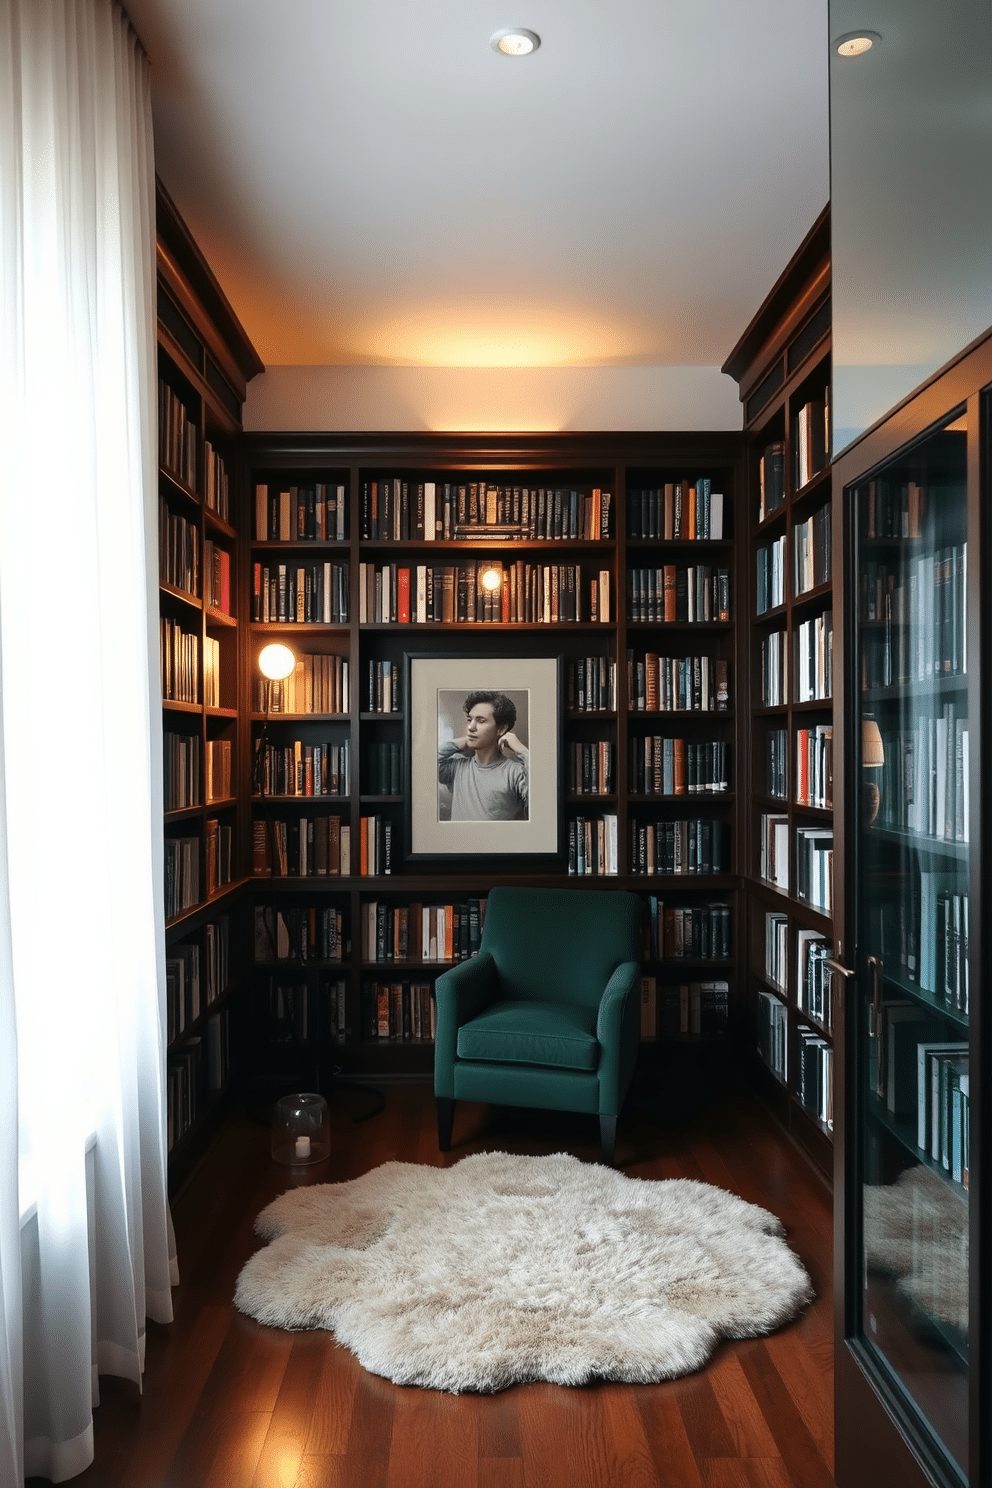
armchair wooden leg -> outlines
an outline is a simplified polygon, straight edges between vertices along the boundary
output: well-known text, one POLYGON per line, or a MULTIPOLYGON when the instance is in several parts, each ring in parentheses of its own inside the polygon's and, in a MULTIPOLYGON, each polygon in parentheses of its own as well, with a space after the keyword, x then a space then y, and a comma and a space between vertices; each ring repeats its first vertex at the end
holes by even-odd
POLYGON ((602 1159, 604 1164, 610 1167, 615 1167, 615 1149, 617 1124, 618 1118, 614 1115, 600 1114, 600 1123, 602 1159))
POLYGON ((451 1146, 455 1103, 452 1099, 436 1096, 439 1151, 448 1152, 451 1146))

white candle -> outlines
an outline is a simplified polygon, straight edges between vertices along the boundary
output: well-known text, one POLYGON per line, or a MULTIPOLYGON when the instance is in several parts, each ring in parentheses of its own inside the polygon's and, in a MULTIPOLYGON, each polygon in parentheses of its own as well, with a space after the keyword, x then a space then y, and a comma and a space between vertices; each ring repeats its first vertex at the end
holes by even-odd
POLYGON ((311 1141, 309 1136, 301 1135, 296 1138, 295 1145, 295 1155, 297 1159, 309 1158, 311 1153, 311 1141))

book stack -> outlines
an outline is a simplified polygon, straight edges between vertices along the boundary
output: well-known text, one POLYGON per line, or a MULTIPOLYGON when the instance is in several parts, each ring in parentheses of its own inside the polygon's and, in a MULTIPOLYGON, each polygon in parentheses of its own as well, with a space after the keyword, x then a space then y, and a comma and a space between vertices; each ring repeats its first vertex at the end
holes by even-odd
POLYGON ((616 662, 608 656, 592 656, 574 660, 568 664, 566 706, 571 711, 588 712, 615 711, 617 706, 616 693, 616 662))
POLYGON ((255 488, 255 538, 263 542, 324 542, 345 541, 347 534, 344 486, 331 483, 311 483, 281 487, 258 482, 255 488))
POLYGON ((729 664, 724 658, 707 656, 669 657, 649 652, 636 661, 633 651, 628 651, 628 691, 631 709, 638 711, 727 711, 729 707, 729 664))
POLYGON ((627 569, 627 587, 628 619, 634 622, 669 623, 697 623, 730 622, 730 575, 728 569, 699 565, 681 567, 672 563, 659 567, 627 569))
POLYGON ((655 959, 728 960, 731 953, 731 907, 726 903, 674 904, 648 894, 648 913, 646 929, 645 956, 655 959))

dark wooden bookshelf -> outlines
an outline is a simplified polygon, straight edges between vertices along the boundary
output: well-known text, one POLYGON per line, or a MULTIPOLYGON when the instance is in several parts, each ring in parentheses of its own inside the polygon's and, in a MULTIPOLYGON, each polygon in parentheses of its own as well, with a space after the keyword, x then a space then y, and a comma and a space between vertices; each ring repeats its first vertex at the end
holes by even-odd
MULTIPOLYGON (((740 555, 741 582, 737 600, 750 651, 740 703, 747 716, 742 779, 748 781, 741 814, 745 946, 741 947, 741 973, 751 1026, 750 1045, 757 1050, 758 995, 772 995, 786 1008, 786 1071, 769 1070, 755 1052, 750 1067, 756 1086, 785 1127, 826 1176, 833 1174, 831 1127, 803 1104, 799 1084, 796 1031, 808 1025, 832 1045, 831 1030, 813 1021, 801 1006, 797 979, 797 934, 812 930, 832 944, 832 917, 797 895, 797 831, 803 827, 831 829, 834 810, 800 803, 797 786, 797 736, 800 729, 833 725, 833 698, 798 701, 798 626, 833 610, 833 579, 797 592, 794 559, 794 528, 830 502, 829 437, 823 437, 822 466, 801 483, 797 467, 801 410, 808 404, 830 401, 830 311, 829 210, 824 210, 722 368, 738 382, 744 413, 746 481, 741 524, 747 533, 746 551, 740 555), (789 847, 789 891, 764 880, 758 874, 758 840, 762 815, 786 817, 789 847), (756 564, 759 549, 784 536, 783 602, 758 614, 756 564), (761 703, 761 641, 777 631, 786 636, 786 700, 771 706, 761 703), (767 914, 784 915, 788 921, 787 983, 780 987, 765 974, 765 935, 767 914), (761 516, 760 462, 767 449, 782 444, 782 503, 761 516), (786 795, 770 795, 765 779, 768 730, 786 731, 786 795)), ((840 646, 841 625, 837 615, 833 645, 840 646)))

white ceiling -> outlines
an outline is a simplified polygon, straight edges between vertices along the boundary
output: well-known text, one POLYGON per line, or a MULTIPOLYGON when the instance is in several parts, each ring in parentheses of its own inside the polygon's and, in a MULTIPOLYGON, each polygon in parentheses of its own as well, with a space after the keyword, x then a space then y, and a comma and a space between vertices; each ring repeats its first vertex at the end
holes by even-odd
POLYGON ((360 0, 125 0, 151 58, 157 167, 265 363, 450 367, 720 365, 828 198, 827 0, 616 0, 608 7, 587 0, 360 0), (541 49, 526 59, 506 59, 489 48, 491 33, 512 22, 541 35, 541 49))

